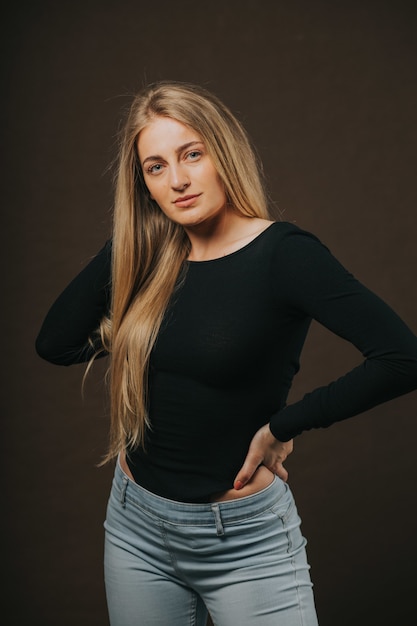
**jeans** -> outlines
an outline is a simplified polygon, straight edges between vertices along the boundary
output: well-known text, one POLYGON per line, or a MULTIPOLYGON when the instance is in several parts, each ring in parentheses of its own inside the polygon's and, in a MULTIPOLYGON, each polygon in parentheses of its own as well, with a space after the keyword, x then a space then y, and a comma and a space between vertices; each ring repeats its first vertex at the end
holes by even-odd
POLYGON ((105 521, 105 576, 107 600, 111 626, 205 626, 208 610, 215 626, 318 626, 305 549, 305 540, 300 531, 300 522, 289 486, 277 477, 266 489, 246 497, 217 503, 193 504, 172 501, 148 492, 130 479, 117 463, 105 521))

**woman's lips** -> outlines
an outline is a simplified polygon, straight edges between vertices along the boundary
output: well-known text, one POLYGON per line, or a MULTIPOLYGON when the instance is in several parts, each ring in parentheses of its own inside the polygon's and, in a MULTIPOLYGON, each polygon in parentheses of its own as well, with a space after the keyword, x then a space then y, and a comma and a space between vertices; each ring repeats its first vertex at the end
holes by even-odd
POLYGON ((175 205, 182 208, 186 208, 192 205, 194 202, 201 194, 192 194, 194 195, 189 195, 177 198, 174 202, 175 205))

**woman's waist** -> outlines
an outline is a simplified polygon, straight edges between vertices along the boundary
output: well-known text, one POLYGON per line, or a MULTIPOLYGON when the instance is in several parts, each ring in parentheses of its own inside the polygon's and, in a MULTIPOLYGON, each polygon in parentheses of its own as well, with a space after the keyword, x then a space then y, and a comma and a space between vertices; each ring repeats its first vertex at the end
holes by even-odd
POLYGON ((190 502, 172 499, 149 490, 134 480, 126 461, 121 453, 116 466, 114 484, 116 490, 135 505, 145 510, 150 514, 172 523, 189 523, 190 519, 197 524, 212 524, 213 506, 220 508, 224 522, 238 521, 251 515, 255 515, 274 506, 284 495, 288 490, 287 485, 279 478, 273 475, 268 469, 263 467, 259 468, 252 487, 249 485, 244 495, 237 498, 224 498, 219 494, 220 499, 215 498, 204 502, 190 502))
POLYGON ((271 485, 275 476, 267 467, 261 466, 257 469, 252 478, 242 489, 236 490, 231 486, 235 472, 230 477, 230 472, 223 477, 217 467, 216 474, 211 475, 211 466, 206 467, 204 472, 200 469, 197 476, 201 476, 201 481, 193 479, 196 469, 191 467, 180 479, 171 480, 176 473, 168 470, 164 471, 140 462, 135 462, 130 458, 128 464, 124 451, 119 455, 119 463, 123 472, 131 481, 148 489, 153 493, 171 499, 177 499, 182 502, 186 501, 193 502, 224 502, 241 499, 259 492, 271 485), (148 479, 150 473, 154 481, 148 479), (163 486, 158 489, 158 484, 163 486))

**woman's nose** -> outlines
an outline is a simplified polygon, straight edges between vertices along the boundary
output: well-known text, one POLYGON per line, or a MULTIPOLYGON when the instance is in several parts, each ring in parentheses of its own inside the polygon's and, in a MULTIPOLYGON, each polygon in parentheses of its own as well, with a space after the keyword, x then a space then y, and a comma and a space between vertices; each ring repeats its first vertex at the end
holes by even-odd
POLYGON ((190 186, 190 182, 189 178, 184 170, 180 167, 174 167, 171 171, 171 185, 174 190, 178 191, 182 191, 190 186))

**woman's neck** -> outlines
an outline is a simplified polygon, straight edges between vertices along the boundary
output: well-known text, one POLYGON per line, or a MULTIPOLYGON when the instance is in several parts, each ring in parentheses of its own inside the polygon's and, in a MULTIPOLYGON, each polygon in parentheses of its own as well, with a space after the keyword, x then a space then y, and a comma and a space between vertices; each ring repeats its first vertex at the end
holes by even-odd
POLYGON ((191 243, 191 250, 188 259, 192 261, 199 261, 212 260, 232 253, 236 251, 247 244, 270 225, 271 221, 259 218, 247 217, 232 211, 225 210, 222 214, 210 221, 190 227, 185 228, 191 243))

